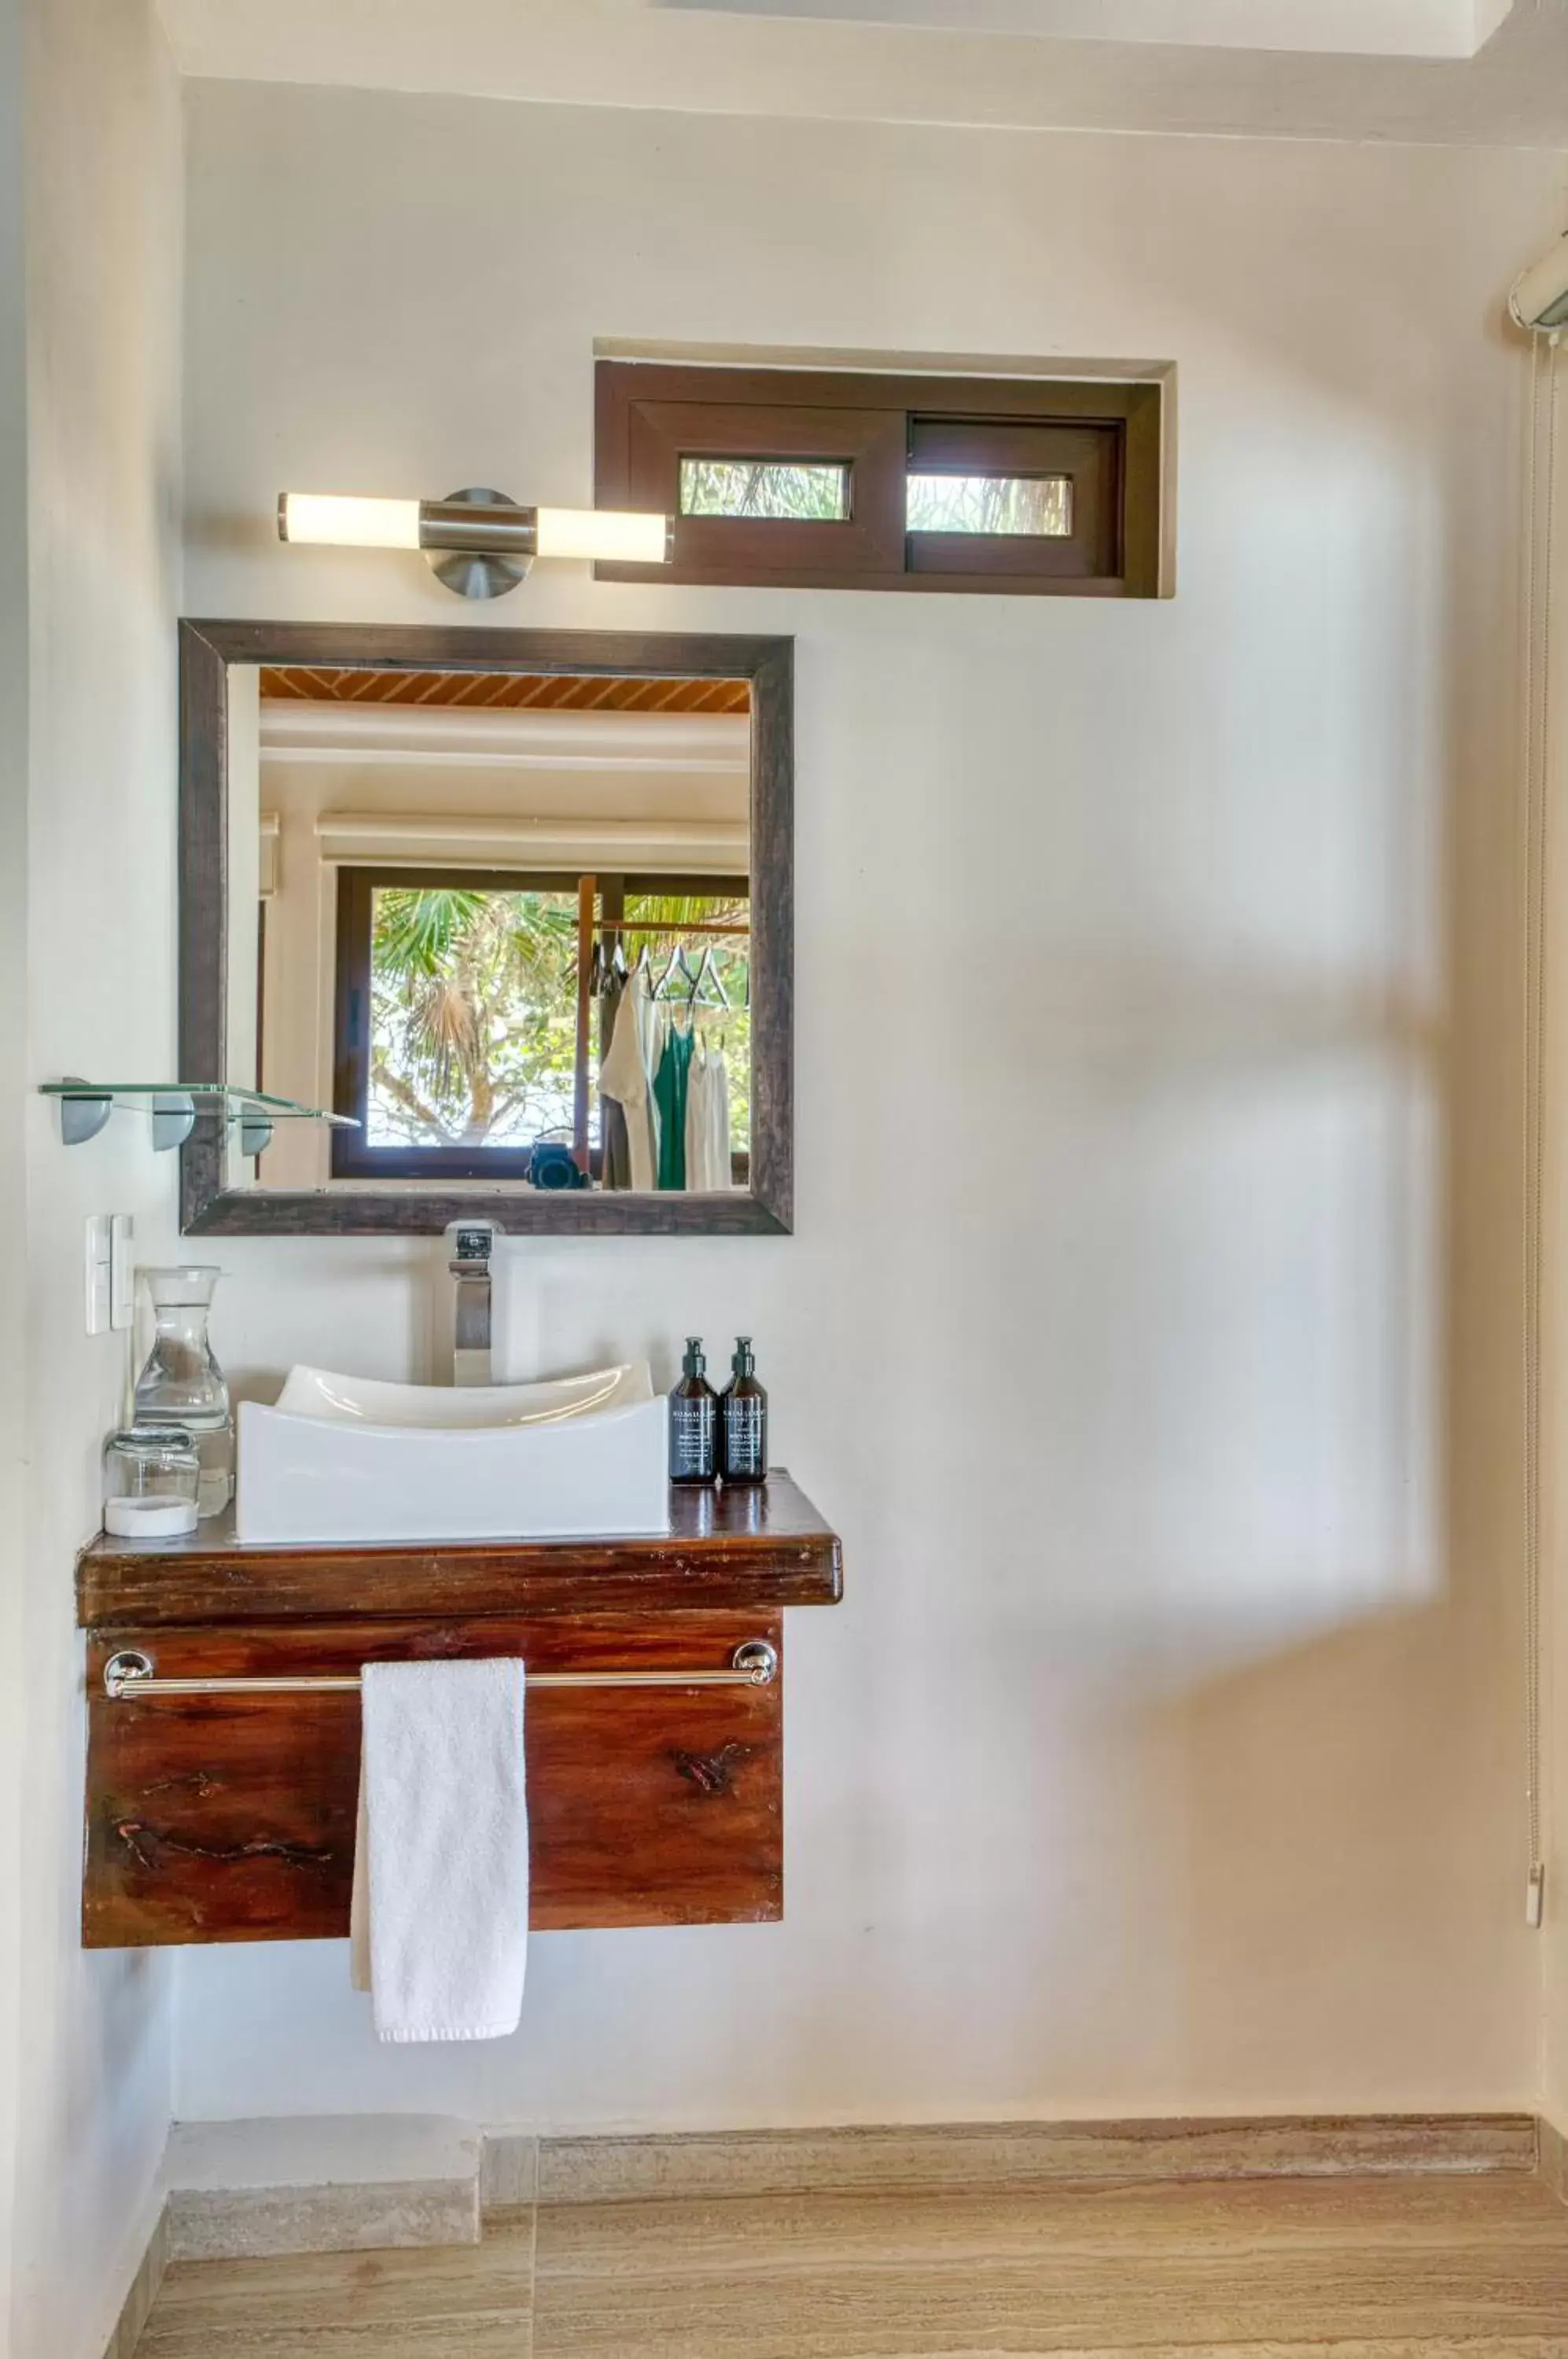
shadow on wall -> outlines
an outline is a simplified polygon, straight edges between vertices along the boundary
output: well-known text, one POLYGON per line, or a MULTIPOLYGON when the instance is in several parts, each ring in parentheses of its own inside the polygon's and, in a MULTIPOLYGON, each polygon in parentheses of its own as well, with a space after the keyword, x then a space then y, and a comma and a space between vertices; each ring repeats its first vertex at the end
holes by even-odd
POLYGON ((1465 2013, 1465 1993, 1484 1990, 1492 2029, 1456 2046, 1448 2102, 1496 2102, 1517 2090, 1486 2051, 1508 2046, 1509 1992, 1497 1969, 1497 1929, 1519 1927, 1519 1970, 1530 1970, 1523 1944, 1523 1806, 1515 1846, 1486 1744, 1510 1702, 1485 1653, 1466 1641, 1467 1602, 1460 1597, 1417 1613, 1382 1615, 1173 1700, 1157 1712, 1154 1734, 1175 1786, 1184 1840, 1176 1951, 1184 1959, 1184 2042, 1194 2071, 1225 2080, 1286 2078, 1280 2024, 1307 2021, 1367 2065, 1367 2104, 1428 2103, 1451 2009, 1465 2013), (1392 1970, 1420 1922, 1433 1926, 1434 1971, 1425 1976, 1392 1970), (1199 1969, 1203 1958, 1225 1961, 1225 1976, 1199 1969), (1354 1930, 1353 1938, 1330 1938, 1333 1926, 1354 1930))
POLYGON ((1393 994, 1248 964, 1048 959, 1029 952, 990 957, 1001 1020, 977 1025, 964 998, 924 1009, 923 1044, 934 1068, 963 1067, 969 1103, 993 1110, 984 1132, 935 1110, 928 1184, 914 1195, 898 1171, 907 1134, 898 1078, 865 1071, 862 1135, 883 1165, 855 1177, 886 1211, 876 1269, 855 1272, 856 1324, 887 1337, 877 1380, 892 1397, 881 1421, 901 1473, 890 1512, 920 1554, 925 1533, 958 1544, 985 1612, 1065 1632, 1091 1662, 1103 1647, 1166 1679, 1198 1680, 1388 1607, 1439 1597, 1446 1579, 1442 1441, 1441 1035, 1432 1016, 1393 994), (929 1338, 940 1335, 951 1377, 932 1385, 929 1338))

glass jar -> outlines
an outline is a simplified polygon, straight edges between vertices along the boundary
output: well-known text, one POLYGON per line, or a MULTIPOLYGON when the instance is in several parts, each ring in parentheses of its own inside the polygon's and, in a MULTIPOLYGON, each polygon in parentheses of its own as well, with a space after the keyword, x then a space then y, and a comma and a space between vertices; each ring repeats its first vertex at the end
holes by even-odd
POLYGON ((234 1482, 234 1425, 228 1385, 209 1343, 207 1327, 212 1296, 222 1272, 210 1265, 142 1270, 156 1326, 152 1348, 135 1389, 134 1412, 136 1428, 179 1429, 194 1443, 201 1465, 198 1508, 202 1518, 221 1514, 232 1496, 234 1482))
POLYGON ((196 1446, 189 1431, 171 1426, 155 1428, 138 1426, 109 1435, 103 1452, 103 1527, 116 1537, 169 1538, 197 1528, 201 1462, 196 1446))

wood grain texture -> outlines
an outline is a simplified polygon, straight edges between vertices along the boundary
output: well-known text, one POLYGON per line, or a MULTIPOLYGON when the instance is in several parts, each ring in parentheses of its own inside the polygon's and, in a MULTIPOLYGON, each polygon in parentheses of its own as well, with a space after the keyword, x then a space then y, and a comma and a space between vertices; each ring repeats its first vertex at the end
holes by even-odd
POLYGON ((321 625, 196 619, 180 624, 180 1061, 182 1080, 218 1082, 225 1078, 228 941, 227 677, 231 664, 333 669, 746 680, 751 696, 751 959, 752 1150, 747 1186, 720 1196, 532 1189, 522 1183, 444 1182, 297 1190, 227 1187, 223 1125, 204 1116, 181 1151, 180 1224, 183 1234, 437 1234, 456 1220, 495 1219, 510 1234, 743 1234, 788 1233, 793 1220, 793 642, 787 638, 721 634, 506 631, 488 627, 321 625))
POLYGON ((1568 2234, 1544 2190, 1526 2181, 1287 2182, 1208 2187, 1071 2187, 1014 2198, 949 2191, 920 2197, 774 2198, 766 2202, 546 2208, 539 2212, 533 2348, 555 2359, 858 2359, 874 2354, 1035 2354, 1172 2347, 1201 2351, 1391 2344, 1390 2354, 1501 2335, 1568 2340, 1568 2234))
POLYGON ((526 2359, 532 2293, 533 2233, 530 2213, 513 2225, 489 2232, 480 2246, 174 2263, 144 2335, 141 2359, 305 2359, 338 2352, 361 2359, 526 2359))
POLYGON ((289 1621, 304 1617, 474 1614, 576 1615, 584 1609, 649 1614, 713 1609, 765 1612, 785 1606, 835 1603, 843 1593, 842 1546, 836 1534, 784 1469, 773 1469, 764 1486, 708 1489, 671 1485, 670 1534, 622 1538, 319 1547, 243 1544, 234 1535, 232 1514, 202 1523, 192 1535, 164 1542, 126 1540, 102 1534, 82 1551, 77 1565, 78 1626, 118 1631, 202 1623, 289 1621))
POLYGON ((594 676, 406 672, 266 668, 261 673, 260 690, 263 701, 331 702, 449 709, 583 711, 596 712, 749 714, 749 684, 733 679, 643 679, 594 676))
MULTIPOLYGON (((114 1642, 96 1635, 89 1646, 90 1706, 83 1940, 87 1948, 347 1936, 360 1759, 360 1702, 354 1693, 110 1701, 101 1694, 102 1665, 114 1642)), ((770 1688, 532 1690, 525 1718, 530 1830, 531 1923, 535 1930, 768 1920, 782 1914, 782 1678, 770 1688)), ((346 1623, 160 1631, 157 1663, 169 1677, 352 1672, 366 1660, 517 1656, 537 1669, 724 1668, 737 1644, 757 1636, 782 1648, 781 1624, 691 1614, 651 1624, 584 1614, 575 1619, 346 1623)))
MULTIPOLYGON (((183 623, 179 630, 180 769, 178 809, 179 880, 178 1077, 181 1079, 223 1081, 227 1072, 229 808, 227 671, 230 658, 209 633, 183 623)), ((226 1130, 222 1119, 199 1114, 191 1133, 179 1152, 182 1228, 201 1205, 222 1201, 226 1177, 226 1130)))
POLYGON ((539 2142, 538 2192, 547 2203, 816 2193, 914 2193, 954 2187, 1014 2190, 1074 2180, 1194 2181, 1255 2178, 1530 2173, 1536 2167, 1536 2124, 1526 2114, 1443 2114, 948 2124, 630 2136, 547 2137, 539 2142))
MULTIPOLYGON (((228 1190, 182 1217, 183 1235, 439 1234, 457 1221, 494 1221, 507 1234, 771 1235, 787 1234, 790 1223, 761 1198, 755 1175, 750 1191, 736 1188, 727 1194, 535 1190, 521 1182, 491 1185, 411 1180, 357 1188, 344 1184, 313 1190, 274 1188, 228 1190)), ((180 1153, 187 1156, 203 1142, 194 1133, 180 1153)), ((754 1129, 754 1150, 761 1145, 754 1129)))
POLYGON ((173 2266, 143 2341, 144 2359, 995 2359, 995 2354, 1073 2354, 1076 2359, 1568 2359, 1568 2217, 1537 2180, 1503 2179, 1277 2180, 1237 2185, 1066 2185, 1014 2195, 947 2191, 547 2207, 492 2224, 478 2249, 173 2266))

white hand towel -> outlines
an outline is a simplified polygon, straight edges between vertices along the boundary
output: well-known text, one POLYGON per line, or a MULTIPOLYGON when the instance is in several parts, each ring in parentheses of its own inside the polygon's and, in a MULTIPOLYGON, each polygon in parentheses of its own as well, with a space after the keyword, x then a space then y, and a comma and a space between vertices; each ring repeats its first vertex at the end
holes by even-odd
POLYGON ((353 1984, 372 1991, 376 2035, 388 2042, 476 2039, 508 2036, 521 2018, 528 1906, 528 1846, 523 1740, 525 1669, 518 1660, 493 1659, 366 1664, 362 1672, 363 1752, 352 1915, 353 1984))

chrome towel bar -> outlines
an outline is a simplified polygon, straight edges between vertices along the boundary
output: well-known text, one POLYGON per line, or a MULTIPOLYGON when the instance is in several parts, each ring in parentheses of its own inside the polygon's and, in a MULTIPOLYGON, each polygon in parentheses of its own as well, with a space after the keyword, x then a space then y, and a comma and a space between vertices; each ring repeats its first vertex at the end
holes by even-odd
MULTIPOLYGON (((158 1677, 155 1660, 144 1652, 129 1650, 114 1654, 103 1668, 103 1690, 109 1701, 121 1701, 157 1696, 357 1692, 362 1685, 358 1674, 260 1677, 158 1677)), ((737 1647, 726 1669, 528 1672, 528 1688, 567 1689, 670 1687, 769 1687, 779 1672, 777 1649, 768 1642, 758 1638, 737 1647)))

